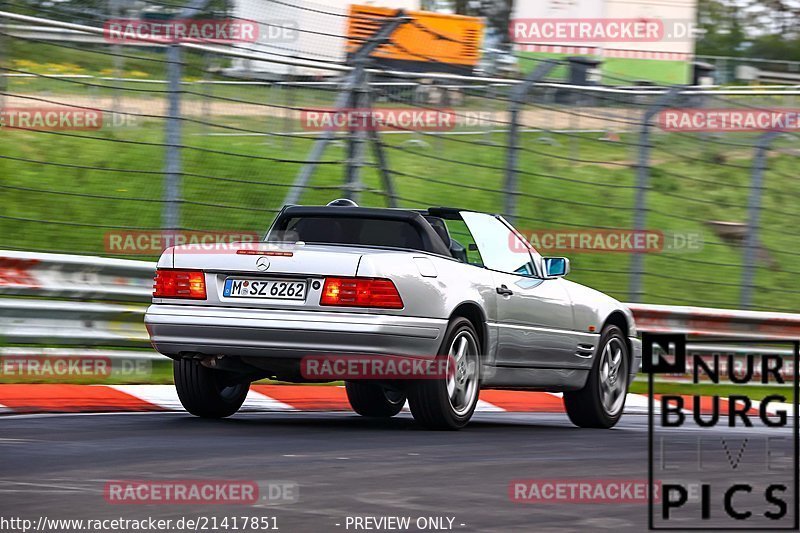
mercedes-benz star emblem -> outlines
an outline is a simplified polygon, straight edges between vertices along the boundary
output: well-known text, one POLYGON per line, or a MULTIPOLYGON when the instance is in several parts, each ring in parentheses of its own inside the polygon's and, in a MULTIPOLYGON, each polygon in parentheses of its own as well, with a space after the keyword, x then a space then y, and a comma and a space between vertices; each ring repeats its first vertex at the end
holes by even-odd
POLYGON ((261 271, 265 271, 269 268, 270 264, 270 262, 268 258, 264 256, 262 256, 257 259, 256 264, 257 269, 261 271))

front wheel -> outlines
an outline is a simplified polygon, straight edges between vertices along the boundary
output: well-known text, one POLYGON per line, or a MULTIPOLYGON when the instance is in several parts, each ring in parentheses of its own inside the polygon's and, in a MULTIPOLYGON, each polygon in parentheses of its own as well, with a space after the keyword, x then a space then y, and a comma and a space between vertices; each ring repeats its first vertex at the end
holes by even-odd
POLYGON ((372 383, 355 381, 345 381, 345 388, 349 402, 354 411, 359 414, 366 417, 389 418, 399 413, 406 402, 406 396, 403 392, 390 390, 372 383))
POLYGON ((442 379, 421 380, 410 387, 408 398, 410 409, 415 420, 421 425, 430 429, 460 429, 468 423, 477 405, 480 385, 480 353, 478 337, 471 322, 464 318, 459 317, 452 320, 448 326, 444 341, 437 359, 446 359, 446 377, 442 379))
POLYGON ((584 388, 578 391, 564 393, 564 403, 568 417, 576 426, 588 428, 611 428, 619 421, 624 408, 628 387, 628 368, 630 360, 628 346, 622 332, 618 327, 611 325, 603 329, 601 334, 596 357, 584 388))
POLYGON ((186 410, 196 416, 206 418, 222 418, 230 416, 237 412, 244 402, 249 390, 250 383, 243 383, 230 385, 225 383, 223 371, 210 369, 201 365, 198 361, 190 359, 181 359, 173 362, 174 379, 179 399, 186 410))

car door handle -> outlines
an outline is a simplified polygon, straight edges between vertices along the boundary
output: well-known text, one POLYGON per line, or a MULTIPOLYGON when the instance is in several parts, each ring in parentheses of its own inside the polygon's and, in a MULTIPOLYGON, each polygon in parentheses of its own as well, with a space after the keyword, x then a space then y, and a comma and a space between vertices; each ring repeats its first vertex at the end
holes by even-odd
POLYGON ((505 284, 504 284, 499 287, 496 288, 496 293, 504 296, 508 296, 513 295, 513 291, 508 288, 505 284))

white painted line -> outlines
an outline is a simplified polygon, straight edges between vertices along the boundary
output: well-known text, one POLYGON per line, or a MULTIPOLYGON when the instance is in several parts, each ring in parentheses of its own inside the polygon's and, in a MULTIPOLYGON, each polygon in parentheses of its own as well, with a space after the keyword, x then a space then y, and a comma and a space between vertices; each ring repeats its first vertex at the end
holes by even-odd
MULTIPOLYGON (((779 411, 785 411, 787 416, 792 416, 794 411, 794 407, 792 403, 774 402, 769 402, 767 410, 767 414, 775 414, 779 411)), ((752 401, 752 408, 758 410, 760 409, 761 402, 757 401, 752 401)))
MULTIPOLYGON (((488 402, 479 399, 476 407, 475 412, 505 412, 505 410, 488 402)), ((410 409, 407 402, 406 402, 401 412, 410 412, 410 409)))
MULTIPOLYGON (((645 395, 630 393, 627 396, 624 412, 631 414, 648 414, 648 397, 645 395)), ((654 414, 660 414, 660 408, 659 404, 656 400, 654 403, 654 414)))
MULTIPOLYGON (((647 395, 628 393, 628 396, 625 400, 625 413, 633 415, 646 415, 648 406, 647 401, 647 395)), ((564 398, 564 392, 551 392, 550 394, 559 398, 564 398)), ((656 415, 661 412, 657 402, 656 401, 654 406, 656 415)))
MULTIPOLYGON (((115 385, 111 387, 121 392, 131 395, 144 401, 155 405, 167 410, 176 411, 183 411, 184 409, 180 402, 174 385, 115 385)), ((296 410, 294 407, 257 392, 250 390, 240 411, 285 411, 296 410)))
MULTIPOLYGON (((648 399, 646 395, 630 393, 627 396, 624 411, 624 413, 631 414, 647 414, 648 410, 648 399)), ((655 402, 654 406, 656 414, 660 413, 658 402, 655 402)), ((549 393, 558 397, 563 397, 563 393, 549 393)))
POLYGON ((253 390, 250 390, 246 399, 241 409, 243 411, 296 411, 297 409, 292 406, 253 390))
MULTIPOLYGON (((624 411, 625 414, 648 414, 648 400, 646 395, 630 393, 627 396, 624 411)), ((654 406, 656 415, 661 412, 657 401, 654 406)), ((563 398, 563 393, 549 393, 560 398, 563 398)))
POLYGON ((488 402, 482 400, 478 400, 478 403, 476 407, 475 412, 505 412, 505 410, 495 405, 488 402))
POLYGON ((154 405, 166 410, 175 410, 179 411, 184 410, 178 398, 174 385, 110 385, 110 387, 124 393, 135 397, 143 401, 154 405))
POLYGON ((8 480, 0 480, 0 493, 28 493, 73 494, 77 492, 98 493, 103 493, 102 489, 95 486, 79 486, 72 483, 68 484, 53 483, 38 483, 8 480), (20 488, 11 488, 13 487, 22 487, 20 488))

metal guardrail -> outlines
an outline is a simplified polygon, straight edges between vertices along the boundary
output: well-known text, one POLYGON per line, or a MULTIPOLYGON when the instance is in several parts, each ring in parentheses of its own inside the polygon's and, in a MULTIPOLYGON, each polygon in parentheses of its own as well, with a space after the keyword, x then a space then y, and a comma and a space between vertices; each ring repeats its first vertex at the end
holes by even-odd
POLYGON ((152 280, 155 268, 154 263, 149 262, 97 257, 0 250, 0 295, 15 295, 92 300, 105 300, 129 303, 149 302, 152 290, 152 280))
POLYGON ((634 314, 639 331, 658 333, 686 333, 689 337, 716 338, 751 338, 755 337, 767 340, 800 340, 800 314, 746 311, 683 306, 652 305, 644 304, 627 304, 634 314))
MULTIPOLYGON (((149 339, 143 324, 145 304, 150 301, 155 264, 150 262, 95 257, 13 251, 0 251, 0 342, 8 344, 51 346, 100 346, 116 348, 149 348, 149 339)), ((142 352, 141 357, 151 357, 153 352, 142 352)))
POLYGON ((133 346, 144 347, 149 346, 149 339, 143 325, 144 307, 139 307, 113 304, 64 301, 20 299, 0 299, 0 335, 7 343, 20 344, 109 346, 129 347, 133 346))
MULTIPOLYGON (((150 345, 143 323, 143 314, 150 297, 155 263, 98 257, 0 250, 0 339, 8 344, 52 346, 101 346, 111 348, 144 348, 150 345)), ((774 340, 800 340, 800 314, 760 312, 694 307, 639 304, 627 304, 634 314, 639 332, 687 333, 690 338, 758 338, 774 340)), ((695 345, 695 349, 728 353, 741 353, 742 349, 709 344, 695 345)), ((141 351, 142 357, 152 358, 152 352, 141 351)))
MULTIPOLYGON (((637 328, 640 332, 659 333, 676 333, 688 335, 690 342, 686 345, 687 353, 699 355, 709 364, 718 353, 720 368, 741 365, 736 372, 744 373, 746 368, 744 356, 754 356, 754 375, 761 375, 759 359, 766 356, 778 356, 784 358, 781 374, 786 383, 791 383, 794 375, 794 350, 788 345, 736 343, 737 339, 748 340, 757 339, 767 341, 795 341, 800 339, 800 314, 760 312, 680 306, 628 304, 635 317, 637 328), (716 339, 725 339, 718 342, 691 343, 692 339, 706 341, 716 339)), ((681 374, 658 376, 655 381, 682 383, 691 382, 691 368, 694 363, 690 361, 686 372, 681 374)), ((758 380, 752 380, 748 385, 759 385, 758 380)))
POLYGON ((135 350, 84 348, 68 348, 34 347, 29 346, 23 347, 13 346, 15 347, 0 347, 0 358, 33 358, 37 357, 65 359, 82 357, 87 358, 103 358, 115 361, 119 360, 126 361, 163 361, 165 357, 154 351, 135 350))

